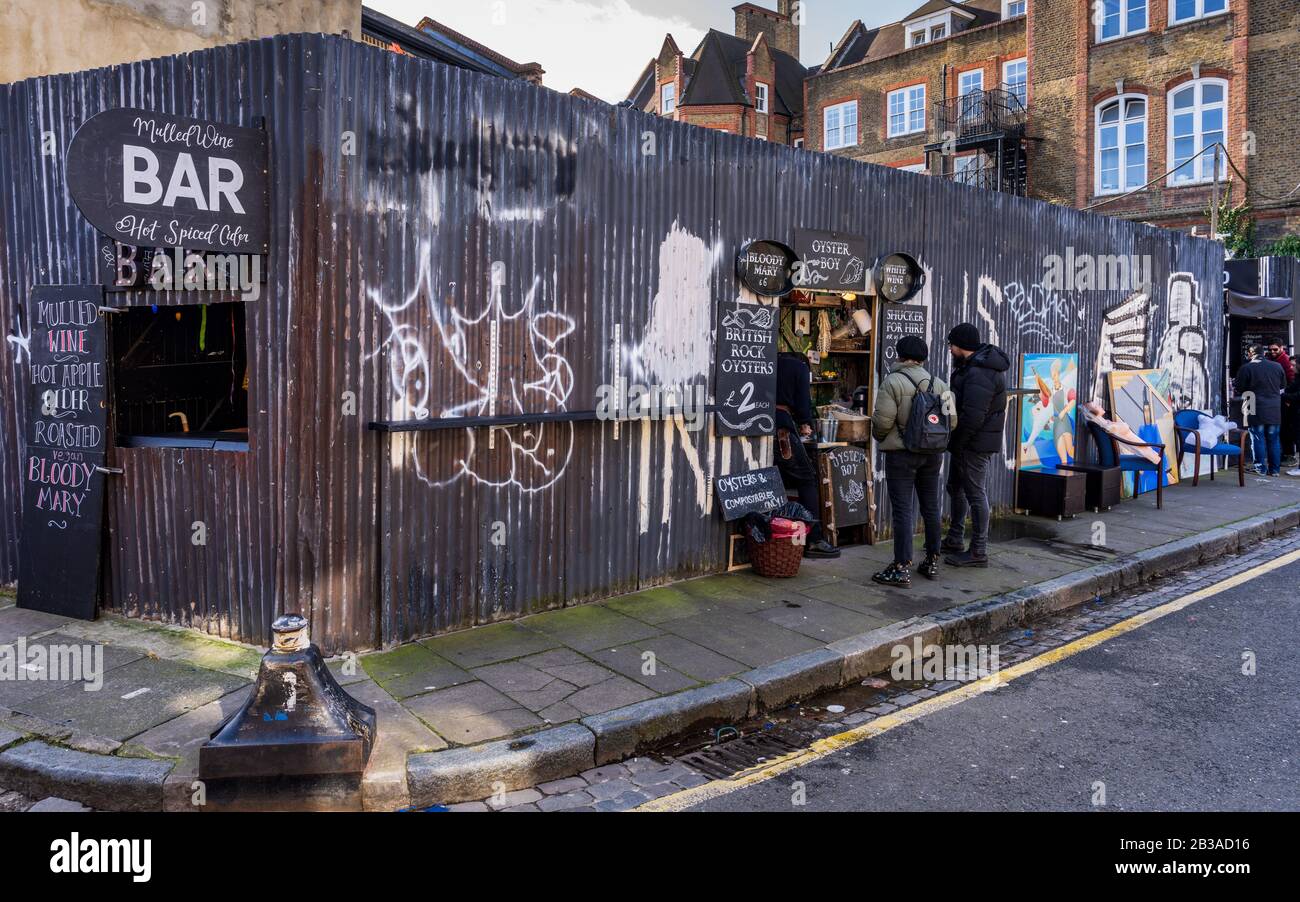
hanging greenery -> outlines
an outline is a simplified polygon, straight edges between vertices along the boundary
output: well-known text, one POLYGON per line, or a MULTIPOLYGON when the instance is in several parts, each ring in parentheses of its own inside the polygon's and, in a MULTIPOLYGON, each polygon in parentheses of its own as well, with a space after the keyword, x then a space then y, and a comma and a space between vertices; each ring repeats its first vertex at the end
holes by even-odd
MULTIPOLYGON (((1258 249, 1255 242, 1255 222, 1250 205, 1244 201, 1234 207, 1225 197, 1219 204, 1219 232, 1223 237, 1226 252, 1231 260, 1258 257, 1258 249)), ((1207 216, 1212 212, 1207 207, 1207 216)))

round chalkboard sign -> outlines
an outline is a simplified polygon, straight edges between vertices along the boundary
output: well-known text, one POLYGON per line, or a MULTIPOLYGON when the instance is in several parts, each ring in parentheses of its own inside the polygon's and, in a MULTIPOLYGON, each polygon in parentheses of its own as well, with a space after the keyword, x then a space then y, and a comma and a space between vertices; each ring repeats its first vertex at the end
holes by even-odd
POLYGON ((737 257, 736 270, 738 278, 755 294, 767 297, 786 297, 794 288, 792 273, 793 267, 798 258, 794 251, 782 243, 770 240, 750 241, 742 247, 737 257))
POLYGON ((897 253, 879 259, 876 264, 874 280, 878 296, 889 302, 899 303, 907 301, 916 295, 924 285, 926 280, 925 273, 916 259, 907 254, 897 253))

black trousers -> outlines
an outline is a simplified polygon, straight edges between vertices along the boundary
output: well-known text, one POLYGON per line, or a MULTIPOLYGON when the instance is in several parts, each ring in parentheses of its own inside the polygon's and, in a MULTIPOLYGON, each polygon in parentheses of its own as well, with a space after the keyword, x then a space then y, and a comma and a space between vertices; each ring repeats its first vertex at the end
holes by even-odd
POLYGON ((1295 454, 1300 436, 1300 409, 1295 402, 1289 402, 1284 400, 1282 410, 1281 437, 1282 452, 1285 457, 1295 454))
POLYGON ((815 543, 825 539, 821 521, 822 514, 817 474, 792 420, 781 411, 778 416, 776 445, 775 452, 776 465, 782 477, 783 483, 787 489, 793 488, 798 492, 799 502, 818 520, 809 530, 808 543, 815 543))
POLYGON ((986 486, 989 468, 993 454, 964 451, 951 453, 947 489, 950 500, 951 519, 949 537, 955 543, 964 542, 965 523, 968 514, 972 522, 973 532, 970 550, 979 557, 987 554, 990 519, 990 509, 986 486))
POLYGON ((939 555, 942 538, 941 511, 941 469, 944 455, 939 453, 919 453, 900 450, 884 452, 886 485, 891 507, 894 542, 894 561, 898 564, 912 563, 915 526, 915 508, 918 501, 924 526, 926 552, 930 555, 939 555))

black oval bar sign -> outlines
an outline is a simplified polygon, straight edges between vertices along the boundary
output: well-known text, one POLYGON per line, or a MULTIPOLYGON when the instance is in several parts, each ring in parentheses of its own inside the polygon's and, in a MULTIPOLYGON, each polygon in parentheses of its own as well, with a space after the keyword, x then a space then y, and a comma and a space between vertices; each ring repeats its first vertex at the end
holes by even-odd
POLYGON ((268 145, 266 131, 136 109, 108 109, 85 122, 74 135, 66 160, 66 179, 71 196, 83 215, 102 233, 127 245, 264 255, 269 249, 268 184, 268 145))
POLYGON ((784 297, 794 289, 793 268, 798 258, 794 251, 782 243, 770 240, 757 240, 746 243, 738 254, 736 266, 737 275, 744 285, 757 295, 767 297, 784 297))
POLYGON ((926 277, 923 269, 914 257, 901 253, 895 253, 879 259, 874 269, 874 279, 876 291, 885 301, 899 303, 909 300, 917 294, 925 285, 926 277))

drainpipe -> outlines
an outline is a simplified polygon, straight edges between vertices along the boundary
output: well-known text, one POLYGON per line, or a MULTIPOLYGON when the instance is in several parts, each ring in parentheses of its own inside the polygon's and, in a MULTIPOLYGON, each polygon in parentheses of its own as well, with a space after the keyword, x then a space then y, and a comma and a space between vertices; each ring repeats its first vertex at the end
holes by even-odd
MULTIPOLYGON (((941 68, 940 110, 947 111, 947 75, 950 64, 944 63, 941 68)), ((941 149, 940 156, 940 171, 939 175, 947 175, 949 171, 947 155, 941 149)), ((944 141, 944 136, 941 132, 939 136, 940 141, 944 141)), ((951 161, 955 166, 955 160, 951 161)))

